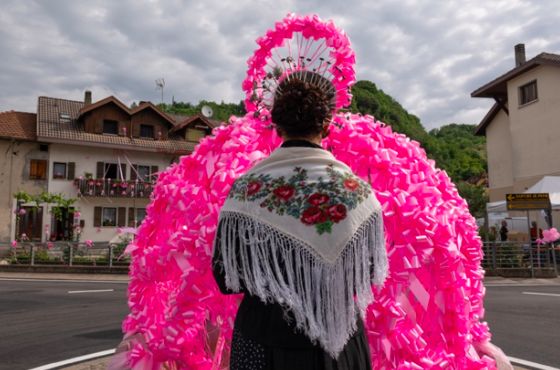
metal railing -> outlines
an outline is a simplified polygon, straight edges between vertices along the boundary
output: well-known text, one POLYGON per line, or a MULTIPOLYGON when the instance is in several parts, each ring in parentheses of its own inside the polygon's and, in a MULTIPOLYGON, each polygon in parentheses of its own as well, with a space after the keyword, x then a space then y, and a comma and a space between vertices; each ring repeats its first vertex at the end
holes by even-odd
POLYGON ((122 254, 125 248, 121 245, 104 242, 97 242, 90 244, 79 242, 59 241, 61 242, 38 243, 40 242, 18 242, 15 247, 8 243, 0 243, 0 260, 7 261, 12 265, 27 265, 31 266, 48 265, 83 266, 122 267, 127 267, 129 264, 129 257, 122 254))
POLYGON ((485 270, 493 272, 499 275, 504 275, 513 276, 512 272, 515 270, 521 273, 526 272, 532 277, 538 275, 543 275, 544 271, 549 275, 558 276, 558 266, 557 262, 560 256, 560 248, 553 244, 547 244, 539 245, 534 243, 522 242, 484 242, 483 247, 484 257, 482 262, 482 266, 485 270))
POLYGON ((74 184, 78 191, 78 196, 91 197, 106 197, 149 198, 153 189, 154 183, 148 181, 132 180, 99 179, 98 179, 76 178, 74 180, 74 184))

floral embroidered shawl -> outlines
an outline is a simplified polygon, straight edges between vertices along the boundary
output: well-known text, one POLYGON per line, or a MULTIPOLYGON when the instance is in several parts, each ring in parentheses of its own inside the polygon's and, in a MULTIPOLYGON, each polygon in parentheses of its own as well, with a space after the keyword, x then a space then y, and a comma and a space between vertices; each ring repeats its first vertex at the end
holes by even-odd
POLYGON ((235 182, 220 213, 221 242, 213 248, 221 248, 227 288, 237 291, 243 286, 250 293, 259 297, 265 302, 274 301, 282 304, 293 313, 297 325, 312 341, 317 342, 333 357, 337 356, 357 327, 357 314, 364 318, 366 307, 374 300, 371 284, 381 285, 387 276, 387 263, 381 206, 368 183, 355 176, 347 165, 337 160, 327 150, 305 147, 280 147, 235 182))

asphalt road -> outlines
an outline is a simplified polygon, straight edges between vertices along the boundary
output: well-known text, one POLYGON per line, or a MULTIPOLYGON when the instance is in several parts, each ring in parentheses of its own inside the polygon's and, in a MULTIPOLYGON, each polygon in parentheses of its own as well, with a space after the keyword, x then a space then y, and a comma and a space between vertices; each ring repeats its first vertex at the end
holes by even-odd
MULTIPOLYGON (((121 340, 120 324, 127 312, 125 283, 21 281, 8 281, 0 279, 0 369, 27 369, 83 355, 114 348, 121 340), (98 292, 68 293, 69 291, 110 290, 114 291, 98 292)), ((493 334, 493 342, 502 348, 506 355, 560 368, 560 285, 523 287, 511 286, 488 286, 485 300, 486 318, 493 334), (540 294, 523 294, 526 292, 540 294)))
POLYGON ((492 335, 492 342, 501 347, 508 356, 527 360, 541 364, 560 368, 560 286, 502 286, 498 287, 486 286, 485 308, 486 312, 485 319, 489 324, 492 335))
POLYGON ((0 369, 28 369, 82 355, 115 348, 122 338, 120 325, 128 310, 126 303, 126 283, 14 281, 0 280, 0 369), (68 293, 69 291, 110 290, 114 291, 100 292, 68 293))

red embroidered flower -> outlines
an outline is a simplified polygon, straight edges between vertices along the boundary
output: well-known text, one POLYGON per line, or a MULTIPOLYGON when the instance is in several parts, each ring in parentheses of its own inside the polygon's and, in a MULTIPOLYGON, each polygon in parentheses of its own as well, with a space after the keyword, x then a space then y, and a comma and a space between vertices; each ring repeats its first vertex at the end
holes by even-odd
POLYGON ((314 193, 308 198, 308 202, 313 205, 316 206, 326 203, 330 199, 328 195, 319 193, 314 193))
POLYGON ((262 185, 262 183, 257 181, 253 181, 247 184, 247 195, 252 195, 256 193, 261 189, 262 185))
POLYGON ((330 220, 331 220, 336 223, 337 222, 341 221, 342 219, 346 218, 347 212, 346 206, 343 204, 337 204, 327 208, 327 212, 329 216, 330 220))
POLYGON ((320 208, 315 206, 312 206, 304 210, 301 217, 301 221, 306 224, 311 225, 324 222, 327 220, 327 216, 325 212, 321 209, 320 208))
POLYGON ((289 185, 283 185, 278 187, 273 191, 274 195, 283 200, 286 201, 293 197, 294 193, 295 193, 295 189, 293 186, 289 185))
POLYGON ((343 184, 345 188, 351 191, 352 191, 356 190, 359 186, 359 184, 356 180, 352 179, 346 179, 343 184))

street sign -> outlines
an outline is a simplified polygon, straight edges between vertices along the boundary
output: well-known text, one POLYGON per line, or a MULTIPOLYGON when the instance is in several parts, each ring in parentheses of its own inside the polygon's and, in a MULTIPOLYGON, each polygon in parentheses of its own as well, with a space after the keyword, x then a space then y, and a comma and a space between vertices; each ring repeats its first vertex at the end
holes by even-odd
POLYGON ((506 194, 506 202, 508 210, 531 210, 550 209, 551 205, 549 195, 549 193, 520 193, 518 194, 506 194))

